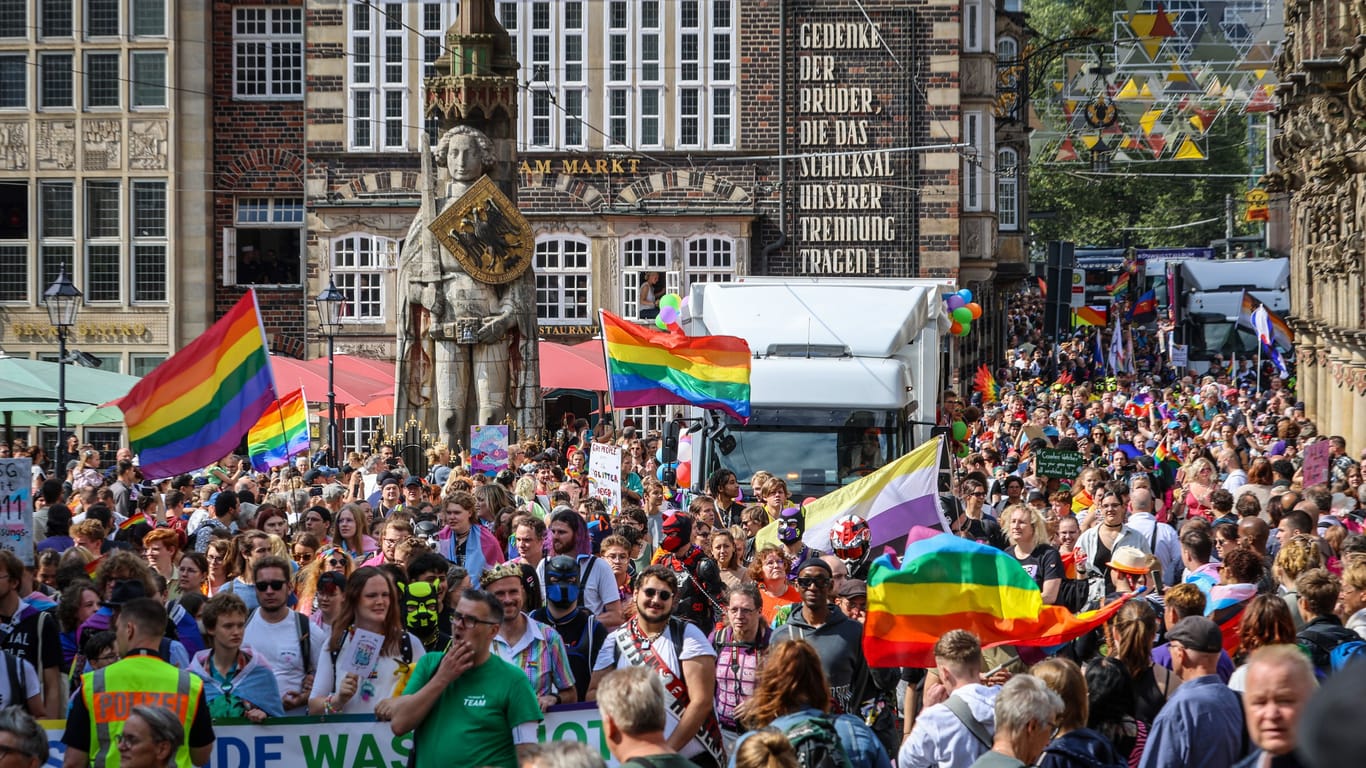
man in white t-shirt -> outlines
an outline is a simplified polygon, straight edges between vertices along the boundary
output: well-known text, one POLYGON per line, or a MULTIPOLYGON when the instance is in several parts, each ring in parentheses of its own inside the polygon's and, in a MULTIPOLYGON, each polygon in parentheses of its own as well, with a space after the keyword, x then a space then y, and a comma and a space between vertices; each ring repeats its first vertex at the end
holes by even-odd
POLYGON ((35 717, 40 718, 44 717, 44 706, 42 680, 32 664, 18 656, 0 650, 0 708, 19 707, 35 717), (21 694, 16 695, 13 690, 16 681, 23 689, 21 694))
MULTIPOLYGON (((610 566, 605 560, 587 553, 588 532, 583 517, 566 506, 551 514, 548 526, 551 542, 551 551, 547 557, 561 555, 576 558, 580 564, 581 604, 596 616, 599 622, 610 629, 621 626, 624 620, 623 609, 620 592, 610 566), (582 553, 579 546, 580 541, 585 542, 582 553)), ((540 582, 543 602, 545 597, 545 559, 537 565, 537 576, 540 582)))
POLYGON ((599 682, 610 670, 642 665, 657 672, 664 684, 667 719, 665 735, 670 748, 700 764, 721 761, 721 736, 714 709, 716 651, 704 633, 694 625, 672 617, 677 590, 676 575, 667 566, 651 565, 640 574, 634 596, 636 616, 609 635, 596 660, 587 698, 593 699, 599 682))
POLYGON ((324 630, 287 606, 291 592, 289 563, 277 556, 266 556, 256 560, 252 567, 252 576, 259 604, 247 623, 243 643, 267 662, 276 676, 286 716, 306 715, 309 693, 312 687, 314 673, 326 639, 324 630))

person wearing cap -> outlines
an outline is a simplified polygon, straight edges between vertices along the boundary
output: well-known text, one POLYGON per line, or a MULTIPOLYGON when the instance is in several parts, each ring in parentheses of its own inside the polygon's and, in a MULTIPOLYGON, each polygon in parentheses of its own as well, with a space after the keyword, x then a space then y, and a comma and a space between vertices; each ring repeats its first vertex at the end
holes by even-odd
POLYGON ((861 624, 865 622, 867 611, 867 583, 862 579, 849 578, 837 589, 835 602, 842 612, 851 619, 861 624))
POLYGON ((235 492, 230 490, 216 492, 212 505, 212 514, 194 531, 194 551, 202 553, 206 551, 215 531, 220 530, 231 533, 238 513, 238 498, 235 492))
POLYGON ((525 613, 525 589, 520 565, 504 563, 484 572, 481 578, 481 588, 500 601, 503 607, 503 621, 492 641, 492 650, 498 656, 523 671, 529 678, 542 711, 556 705, 578 702, 578 696, 565 643, 562 637, 555 629, 532 618, 525 613))
POLYGON ((800 609, 793 611, 785 624, 774 629, 772 644, 791 639, 802 639, 814 646, 821 659, 830 687, 832 705, 837 712, 855 713, 861 702, 853 700, 858 692, 853 689, 868 672, 862 649, 862 625, 848 618, 838 607, 830 603, 833 573, 828 563, 818 558, 811 558, 798 565, 796 583, 802 598, 800 609))
POLYGON ((425 487, 423 481, 420 477, 414 475, 409 477, 403 482, 402 494, 403 500, 397 509, 404 509, 415 512, 420 509, 425 497, 425 487))
POLYGON ((373 523, 388 517, 393 512, 402 508, 402 495, 401 486, 403 479, 401 475, 394 473, 388 473, 380 480, 379 498, 377 504, 373 504, 374 511, 371 516, 371 522, 373 523))
POLYGON ((1173 669, 1182 682, 1155 718, 1138 768, 1174 768, 1178 766, 1231 766, 1244 756, 1244 718, 1242 704, 1238 696, 1218 678, 1217 669, 1223 636, 1217 624, 1203 616, 1190 616, 1183 619, 1168 631, 1167 638, 1171 652, 1173 669))

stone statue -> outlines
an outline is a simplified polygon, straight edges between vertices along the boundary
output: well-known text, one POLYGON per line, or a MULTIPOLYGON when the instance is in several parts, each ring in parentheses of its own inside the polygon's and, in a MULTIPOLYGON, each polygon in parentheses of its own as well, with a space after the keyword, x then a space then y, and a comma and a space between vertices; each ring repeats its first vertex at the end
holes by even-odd
POLYGON ((399 256, 399 360, 395 415, 400 425, 413 415, 447 447, 466 443, 471 425, 503 424, 511 412, 521 426, 520 410, 539 407, 539 399, 526 393, 540 391, 534 348, 536 342, 534 277, 530 265, 533 243, 529 226, 487 176, 496 168, 494 145, 484 133, 464 124, 446 130, 432 153, 423 141, 422 207, 412 223, 399 256), (437 195, 438 173, 431 166, 432 162, 446 170, 444 193, 437 195))

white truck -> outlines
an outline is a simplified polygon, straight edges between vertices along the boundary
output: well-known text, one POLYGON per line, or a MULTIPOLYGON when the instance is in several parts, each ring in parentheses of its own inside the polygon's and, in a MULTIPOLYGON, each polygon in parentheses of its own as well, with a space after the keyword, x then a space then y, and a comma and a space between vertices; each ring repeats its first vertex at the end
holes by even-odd
POLYGON ((1252 329, 1237 326, 1244 291, 1282 317, 1289 311, 1289 260, 1284 258, 1243 258, 1226 260, 1186 261, 1167 265, 1168 281, 1178 308, 1177 327, 1178 343, 1188 343, 1190 368, 1199 374, 1206 371, 1214 355, 1221 354, 1227 361, 1233 357, 1256 356, 1258 346, 1252 329))
POLYGON ((691 414, 704 427, 693 442, 691 476, 694 487, 703 488, 709 474, 722 466, 734 471, 743 485, 761 468, 785 479, 793 497, 818 496, 842 486, 895 459, 931 436, 944 372, 952 370, 951 345, 942 344, 950 325, 941 294, 956 291, 954 281, 927 279, 785 278, 748 277, 734 283, 695 283, 683 308, 682 324, 688 335, 729 335, 746 339, 754 356, 751 369, 751 417, 746 425, 715 412, 691 414))

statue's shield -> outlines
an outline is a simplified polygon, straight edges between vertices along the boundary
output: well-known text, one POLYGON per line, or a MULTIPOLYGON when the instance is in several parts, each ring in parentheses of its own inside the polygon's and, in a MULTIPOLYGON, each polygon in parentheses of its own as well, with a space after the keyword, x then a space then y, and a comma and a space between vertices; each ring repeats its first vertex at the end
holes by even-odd
POLYGON ((457 200, 446 208, 429 226, 440 245, 452 254, 465 271, 476 279, 489 284, 505 284, 518 278, 530 268, 534 245, 534 235, 531 225, 491 179, 485 174, 457 200))

